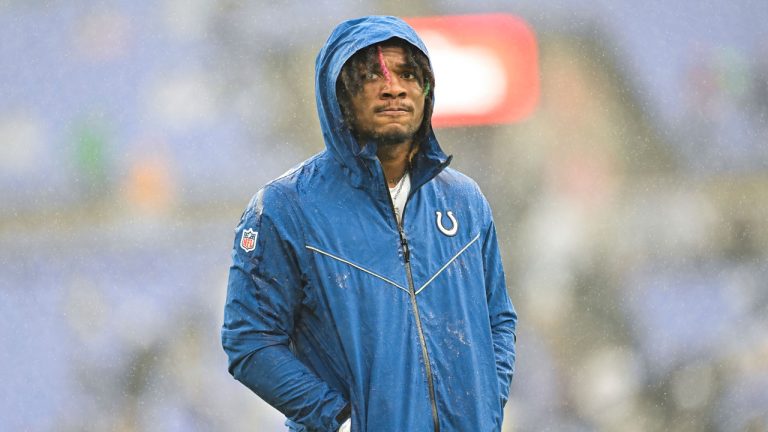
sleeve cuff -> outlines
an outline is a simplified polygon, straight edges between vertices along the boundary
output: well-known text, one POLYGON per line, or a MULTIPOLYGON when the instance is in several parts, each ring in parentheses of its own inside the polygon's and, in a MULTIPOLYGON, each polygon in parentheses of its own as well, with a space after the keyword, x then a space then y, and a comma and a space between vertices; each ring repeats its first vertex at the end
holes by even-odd
POLYGON ((351 417, 351 404, 348 402, 336 416, 335 419, 337 420, 338 424, 341 424, 351 417))

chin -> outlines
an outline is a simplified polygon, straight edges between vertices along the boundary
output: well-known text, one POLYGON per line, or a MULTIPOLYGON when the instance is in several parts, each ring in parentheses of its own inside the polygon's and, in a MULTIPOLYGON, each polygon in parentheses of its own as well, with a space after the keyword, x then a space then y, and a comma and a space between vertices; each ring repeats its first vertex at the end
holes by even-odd
POLYGON ((413 138, 414 132, 402 127, 394 128, 390 127, 383 130, 377 131, 373 134, 374 140, 381 145, 392 145, 399 144, 413 138))

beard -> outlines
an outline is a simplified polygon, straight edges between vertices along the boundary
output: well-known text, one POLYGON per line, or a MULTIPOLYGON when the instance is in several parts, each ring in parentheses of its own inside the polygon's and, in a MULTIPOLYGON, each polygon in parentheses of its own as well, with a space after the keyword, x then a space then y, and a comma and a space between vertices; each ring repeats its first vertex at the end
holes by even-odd
POLYGON ((393 146, 413 139, 415 135, 415 131, 395 130, 396 131, 382 132, 375 132, 368 134, 367 138, 377 143, 379 147, 393 146))
POLYGON ((362 145, 366 142, 375 142, 378 147, 385 147, 398 145, 410 141, 415 140, 420 129, 421 124, 414 125, 413 124, 403 127, 385 127, 384 130, 378 130, 364 129, 352 130, 353 134, 362 145))

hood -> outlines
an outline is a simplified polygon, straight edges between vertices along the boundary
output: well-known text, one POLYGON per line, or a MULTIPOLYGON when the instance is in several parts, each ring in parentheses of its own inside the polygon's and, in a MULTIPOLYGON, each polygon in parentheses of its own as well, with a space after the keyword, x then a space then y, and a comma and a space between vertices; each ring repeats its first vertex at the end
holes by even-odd
MULTIPOLYGON (((377 186, 382 181, 374 181, 381 177, 381 170, 377 168, 376 149, 375 143, 368 143, 362 148, 345 124, 336 95, 336 81, 345 62, 356 52, 365 47, 396 37, 403 39, 420 50, 428 56, 427 49, 412 27, 399 18, 391 16, 369 16, 341 22, 334 30, 316 58, 315 82, 316 100, 320 124, 327 149, 344 168, 353 184, 359 188, 367 184, 377 186)), ((412 163, 411 179, 413 191, 432 178, 451 161, 441 149, 431 129, 425 142, 420 143, 420 148, 412 163)))

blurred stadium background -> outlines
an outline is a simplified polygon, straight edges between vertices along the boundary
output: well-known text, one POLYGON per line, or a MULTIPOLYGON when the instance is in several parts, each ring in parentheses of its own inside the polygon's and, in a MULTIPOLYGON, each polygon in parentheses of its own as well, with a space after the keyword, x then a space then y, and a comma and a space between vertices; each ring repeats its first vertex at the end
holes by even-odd
POLYGON ((440 129, 437 135, 457 166, 478 180, 494 207, 512 297, 520 313, 519 362, 503 431, 768 431, 768 21, 768 2, 760 0, 602 1, 564 0, 482 1, 233 1, 114 1, 0 0, 0 398, 0 431, 283 431, 283 418, 228 375, 219 336, 233 228, 250 196, 265 182, 323 147, 316 116, 312 82, 314 57, 335 24, 346 18, 374 13, 416 16, 496 12, 512 13, 529 23, 538 40, 541 96, 534 114, 511 125, 440 129))

